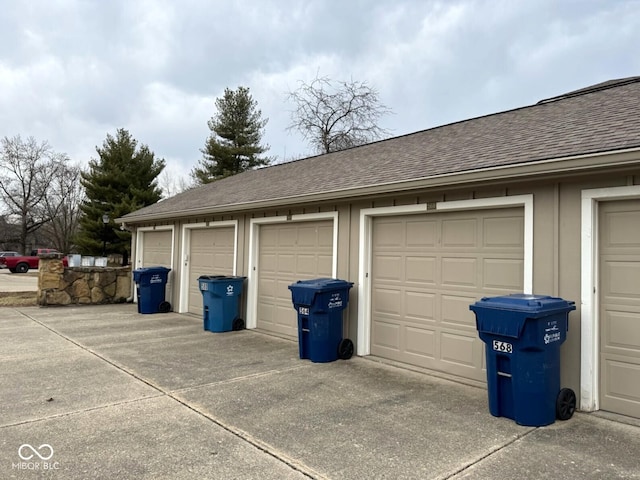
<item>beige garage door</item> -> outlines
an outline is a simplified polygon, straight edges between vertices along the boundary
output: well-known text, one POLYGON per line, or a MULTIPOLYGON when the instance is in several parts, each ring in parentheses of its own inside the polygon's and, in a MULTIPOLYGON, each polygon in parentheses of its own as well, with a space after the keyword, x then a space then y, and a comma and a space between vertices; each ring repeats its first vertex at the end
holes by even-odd
POLYGON ((229 275, 233 274, 235 231, 233 227, 221 227, 217 228, 192 229, 190 236, 189 270, 188 281, 188 312, 202 316, 203 308, 203 301, 202 294, 199 289, 198 278, 202 275, 229 275))
POLYGON ((333 221, 320 221, 267 225, 260 226, 257 319, 257 328, 283 336, 297 338, 297 315, 292 305, 291 293, 287 286, 297 281, 332 276, 333 240, 333 221))
POLYGON ((372 235, 371 350, 373 355, 485 382, 483 343, 478 338, 474 316, 468 306, 484 296, 522 292, 524 270, 523 259, 524 223, 522 208, 481 211, 441 213, 374 218, 372 235))
POLYGON ((601 202, 599 209, 600 297, 600 408, 606 410, 634 417, 640 418, 640 200, 601 202))
MULTIPOLYGON (((172 230, 161 230, 157 231, 144 231, 142 239, 142 267, 164 266, 162 267, 172 268, 171 254, 172 248, 172 230)), ((166 294, 166 299, 171 302, 172 294, 172 285, 173 273, 170 272, 167 279, 166 294)))

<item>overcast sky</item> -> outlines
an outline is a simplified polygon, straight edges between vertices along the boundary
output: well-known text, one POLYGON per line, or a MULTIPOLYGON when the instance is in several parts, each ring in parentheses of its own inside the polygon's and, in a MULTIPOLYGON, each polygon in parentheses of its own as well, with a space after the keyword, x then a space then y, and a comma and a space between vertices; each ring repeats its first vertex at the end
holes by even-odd
POLYGON ((395 112, 380 123, 395 136, 534 103, 543 99, 610 79, 640 75, 640 0, 444 0, 49 0, 0 0, 0 137, 18 135, 49 142, 56 152, 67 153, 73 161, 85 165, 108 135, 123 127, 165 161, 173 178, 188 174, 199 158, 209 132, 207 121, 215 112, 214 101, 226 88, 248 87, 268 121, 263 139, 278 160, 314 154, 298 134, 286 132, 293 105, 287 102, 287 92, 320 74, 334 80, 363 80, 379 91, 381 101, 395 112))

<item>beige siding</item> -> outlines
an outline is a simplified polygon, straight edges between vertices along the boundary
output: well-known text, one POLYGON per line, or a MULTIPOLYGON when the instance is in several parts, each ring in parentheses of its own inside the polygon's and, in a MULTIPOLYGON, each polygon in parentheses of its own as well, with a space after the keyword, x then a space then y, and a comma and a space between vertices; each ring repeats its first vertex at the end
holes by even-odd
POLYGON ((192 229, 190 234, 188 288, 188 311, 195 314, 202 315, 203 307, 203 301, 197 279, 202 275, 233 275, 234 243, 234 227, 229 227, 192 229))
POLYGON ((482 296, 520 292, 523 284, 523 248, 524 236, 523 209, 516 209, 379 217, 373 219, 372 271, 371 354, 389 359, 482 381, 486 378, 483 368, 483 346, 477 335, 474 316, 468 307, 482 296))
POLYGON ((602 202, 599 211, 599 222, 600 322, 600 409, 640 418, 640 200, 602 202))
POLYGON ((259 258, 257 328, 286 337, 297 338, 297 316, 292 306, 291 295, 288 286, 296 281, 322 277, 331 277, 333 260, 333 221, 318 221, 268 225, 260 225, 259 244, 259 258))

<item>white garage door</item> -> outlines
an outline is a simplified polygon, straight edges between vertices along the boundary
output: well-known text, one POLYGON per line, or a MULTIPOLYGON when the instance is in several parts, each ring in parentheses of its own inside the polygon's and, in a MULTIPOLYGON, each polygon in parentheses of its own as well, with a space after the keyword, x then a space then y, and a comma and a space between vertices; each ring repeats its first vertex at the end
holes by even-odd
MULTIPOLYGON (((161 266, 163 267, 172 268, 172 261, 171 257, 172 249, 172 230, 158 230, 156 231, 145 231, 142 234, 142 250, 141 267, 148 267, 161 266)), ((171 302, 173 272, 170 272, 167 279, 166 291, 165 296, 167 300, 171 302)))
POLYGON ((475 325, 475 317, 468 306, 484 296, 522 292, 524 273, 523 253, 524 233, 523 208, 511 208, 479 211, 425 214, 374 218, 372 235, 371 354, 397 361, 480 381, 486 381, 483 343, 479 340, 475 325))
POLYGON ((190 235, 189 271, 188 280, 188 312, 202 316, 203 308, 203 301, 202 294, 199 289, 198 278, 202 275, 233 275, 235 231, 234 227, 221 227, 217 228, 192 229, 190 235))
POLYGON ((297 315, 292 305, 291 293, 287 286, 297 281, 332 276, 333 254, 333 221, 319 221, 266 225, 260 226, 257 319, 257 328, 283 336, 297 338, 297 315))
POLYGON ((634 417, 640 418, 640 200, 600 202, 599 212, 600 296, 600 408, 606 410, 634 417))

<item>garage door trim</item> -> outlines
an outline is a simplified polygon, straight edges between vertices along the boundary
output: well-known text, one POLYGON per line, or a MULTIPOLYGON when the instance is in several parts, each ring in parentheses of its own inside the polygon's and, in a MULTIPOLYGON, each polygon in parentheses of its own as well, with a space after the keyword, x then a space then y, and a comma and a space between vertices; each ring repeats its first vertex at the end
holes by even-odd
POLYGON ((237 266, 238 230, 238 220, 229 220, 227 221, 192 223, 186 224, 182 226, 182 247, 181 256, 182 266, 180 274, 180 292, 179 313, 184 313, 188 312, 188 305, 189 287, 188 283, 189 275, 189 254, 191 246, 191 231, 197 229, 222 228, 233 227, 234 231, 233 275, 237 275, 236 270, 237 266))
POLYGON ((602 201, 633 199, 640 199, 640 185, 594 189, 586 189, 582 191, 581 222, 582 226, 581 245, 581 336, 580 409, 584 411, 599 411, 600 384, 599 367, 600 330, 599 305, 597 288, 599 280, 597 265, 599 260, 599 254, 597 242, 598 231, 598 204, 602 201))
POLYGON ((438 202, 434 204, 416 204, 391 207, 369 208, 360 211, 359 264, 358 313, 358 330, 356 350, 357 355, 361 356, 370 355, 371 331, 371 282, 370 273, 372 265, 372 218, 378 216, 390 216, 423 213, 429 211, 458 211, 497 208, 524 207, 524 293, 532 293, 533 277, 533 194, 505 197, 493 197, 481 199, 444 202, 438 202))
POLYGON ((246 329, 255 329, 257 326, 258 283, 259 238, 260 226, 266 224, 297 222, 304 222, 322 220, 332 220, 333 227, 332 277, 335 278, 337 274, 338 224, 338 211, 328 212, 259 218, 254 218, 250 220, 249 234, 249 253, 248 284, 246 329))
POLYGON ((173 233, 174 229, 174 225, 160 225, 162 226, 141 227, 136 230, 136 263, 136 268, 142 267, 143 252, 144 246, 144 236, 145 232, 162 231, 171 230, 171 264, 173 269, 174 245, 175 241, 173 233))

